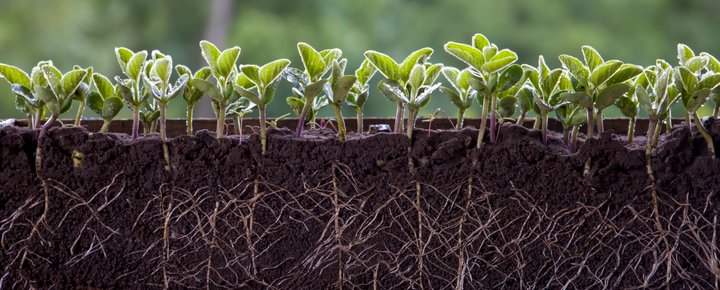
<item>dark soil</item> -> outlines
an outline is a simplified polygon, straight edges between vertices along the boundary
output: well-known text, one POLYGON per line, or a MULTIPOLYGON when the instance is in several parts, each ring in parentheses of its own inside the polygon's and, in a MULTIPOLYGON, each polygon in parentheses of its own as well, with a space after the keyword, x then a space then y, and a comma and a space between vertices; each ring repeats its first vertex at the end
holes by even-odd
MULTIPOLYGON (((475 149, 477 130, 415 130, 413 141, 400 134, 379 133, 374 135, 349 134, 345 144, 337 141, 333 132, 326 129, 310 130, 300 139, 287 129, 270 129, 267 155, 261 155, 258 135, 215 139, 215 134, 202 129, 193 136, 175 137, 168 142, 172 164, 168 166, 163 158, 163 145, 157 134, 131 141, 126 134, 97 134, 82 128, 52 128, 41 147, 45 155, 42 176, 47 178, 47 191, 36 175, 34 164, 37 132, 13 126, 0 129, 0 288, 76 289, 229 288, 262 289, 387 289, 391 288, 438 289, 544 288, 609 289, 631 288, 714 289, 720 282, 720 252, 716 238, 720 197, 720 159, 710 159, 704 142, 694 129, 680 124, 663 136, 651 160, 655 183, 648 176, 642 135, 632 145, 611 131, 581 143, 577 153, 568 152, 559 133, 553 133, 546 146, 539 131, 505 124, 497 142, 475 149), (589 158, 591 166, 586 176, 585 165, 589 158)), ((710 119, 704 122, 720 147, 720 123, 710 119)))

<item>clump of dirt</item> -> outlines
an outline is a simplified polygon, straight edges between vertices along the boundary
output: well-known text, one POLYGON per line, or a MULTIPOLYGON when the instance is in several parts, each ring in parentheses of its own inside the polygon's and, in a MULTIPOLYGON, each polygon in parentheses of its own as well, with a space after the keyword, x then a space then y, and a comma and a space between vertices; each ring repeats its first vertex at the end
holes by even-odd
MULTIPOLYGON (((649 180, 642 136, 633 145, 610 130, 588 140, 580 140, 577 153, 568 152, 559 133, 552 133, 546 146, 539 131, 504 123, 496 143, 475 148, 478 130, 415 130, 412 141, 399 133, 351 134, 341 143, 330 129, 310 129, 300 138, 287 129, 270 128, 267 154, 261 154, 258 135, 217 137, 207 130, 169 140, 171 165, 165 162, 160 138, 155 133, 132 141, 126 134, 94 134, 82 128, 52 128, 41 148, 46 156, 41 175, 48 178, 49 190, 45 193, 33 167, 37 132, 15 127, 0 127, 0 266, 0 287, 15 288, 275 288, 288 289, 367 288, 545 288, 657 288, 717 288, 718 246, 716 241, 720 163, 709 156, 703 140, 694 129, 680 124, 662 138, 650 161, 656 182, 649 180), (654 212, 651 186, 657 188, 659 215, 654 212), (50 205, 47 218, 38 224, 46 199, 50 205)), ((710 117, 704 122, 720 147, 720 123, 710 117)))

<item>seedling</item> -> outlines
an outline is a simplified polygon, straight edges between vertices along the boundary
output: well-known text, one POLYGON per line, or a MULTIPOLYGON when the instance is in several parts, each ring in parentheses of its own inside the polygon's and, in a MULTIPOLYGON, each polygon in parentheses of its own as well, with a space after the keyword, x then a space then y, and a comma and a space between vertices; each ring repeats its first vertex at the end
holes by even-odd
POLYGON ((245 65, 240 68, 243 74, 239 74, 233 86, 241 96, 246 98, 257 106, 259 115, 260 134, 262 154, 265 154, 267 149, 266 122, 265 110, 267 105, 271 102, 274 96, 279 77, 290 64, 290 60, 286 59, 279 59, 266 64, 262 66, 252 65, 245 65), (247 88, 254 84, 256 90, 254 93, 247 88))
POLYGON ((137 139, 140 121, 140 109, 150 96, 147 89, 142 86, 142 76, 145 72, 145 67, 148 54, 147 51, 134 52, 126 48, 119 47, 115 49, 116 57, 123 73, 127 78, 123 79, 118 76, 115 77, 120 94, 126 103, 133 111, 132 140, 137 139))
MULTIPOLYGON (((714 104, 713 109, 712 116, 717 119, 720 113, 720 87, 717 86, 711 90, 710 98, 714 104)), ((717 58, 703 51, 700 55, 708 58, 708 63, 706 67, 707 70, 715 74, 720 74, 720 63, 717 58)))
POLYGON ((210 96, 214 107, 217 119, 216 130, 218 140, 224 136, 226 110, 228 105, 238 99, 239 95, 233 90, 233 80, 237 72, 236 63, 241 51, 237 46, 227 49, 221 52, 216 46, 208 41, 202 40, 199 45, 200 45, 203 57, 207 63, 216 81, 214 85, 201 75, 190 82, 192 86, 210 96))
POLYGON ((330 103, 334 109, 338 128, 338 139, 342 142, 344 142, 346 138, 346 129, 344 120, 342 114, 342 106, 346 101, 348 94, 357 81, 357 77, 354 75, 344 75, 347 62, 346 58, 341 60, 333 60, 332 64, 331 75, 324 88, 326 94, 330 103))
POLYGON ((390 98, 398 100, 408 108, 408 116, 406 130, 406 134, 408 138, 412 138, 412 133, 416 122, 418 111, 429 103, 431 94, 441 85, 435 82, 442 69, 442 64, 432 64, 426 63, 424 64, 416 64, 411 71, 408 82, 402 88, 397 82, 384 80, 380 84, 380 89, 384 94, 390 98))
POLYGON ((715 158, 715 150, 712 137, 704 127, 697 112, 707 101, 712 91, 720 82, 720 74, 716 74, 712 72, 703 73, 703 71, 708 64, 709 58, 705 55, 695 56, 692 50, 683 44, 678 44, 678 52, 679 66, 674 69, 674 81, 680 95, 680 98, 686 110, 686 114, 692 118, 696 127, 705 140, 709 151, 712 157, 715 158))
POLYGON ((424 64, 427 59, 432 55, 433 50, 426 47, 413 52, 408 56, 399 64, 387 55, 379 52, 370 50, 365 52, 365 58, 386 78, 379 83, 378 87, 388 99, 395 103, 397 107, 394 132, 399 133, 403 131, 404 109, 404 105, 409 102, 408 96, 411 88, 408 85, 411 73, 416 64, 424 64))
POLYGON ((635 86, 635 95, 641 108, 648 114, 649 122, 648 130, 646 135, 647 137, 646 156, 650 156, 656 141, 656 137, 660 132, 660 123, 669 112, 669 107, 673 99, 677 98, 679 92, 672 82, 673 69, 666 63, 658 61, 656 66, 646 69, 643 75, 639 76, 635 86))
MULTIPOLYGON (((313 99, 313 103, 309 107, 305 120, 305 123, 310 123, 308 124, 314 125, 316 120, 317 112, 326 107, 329 106, 330 103, 326 95, 321 95, 313 99)), ((293 88, 293 96, 287 97, 286 100, 292 111, 299 117, 304 109, 306 99, 301 96, 299 92, 293 88)))
POLYGON ((640 85, 647 88, 647 78, 645 74, 641 73, 636 77, 633 85, 627 93, 619 98, 616 104, 622 114, 630 119, 628 126, 628 131, 627 135, 629 144, 634 142, 635 125, 639 107, 639 102, 635 94, 636 86, 640 85))
POLYGON ((357 133, 362 133, 364 128, 363 119, 363 108, 369 96, 369 81, 375 74, 377 70, 366 58, 355 72, 357 80, 349 93, 346 101, 349 106, 355 108, 357 125, 357 133))
POLYGON ((470 77, 470 67, 462 70, 452 67, 444 67, 441 72, 445 78, 451 85, 453 89, 444 86, 440 87, 440 91, 443 92, 458 109, 458 113, 455 128, 459 130, 462 129, 466 110, 470 108, 472 104, 477 98, 477 92, 471 88, 468 81, 470 77))
POLYGON ((242 133, 243 121, 244 116, 252 112, 256 105, 247 99, 243 97, 230 104, 227 109, 226 114, 233 119, 235 134, 242 137, 242 133))
POLYGON ((576 147, 576 143, 579 132, 579 127, 586 123, 586 109, 575 105, 566 103, 558 107, 555 112, 558 119, 561 123, 563 127, 563 139, 570 152, 574 152, 576 147))
MULTIPOLYGON (((73 96, 73 99, 79 102, 79 105, 74 122, 74 126, 80 126, 82 117, 84 113, 86 98, 93 84, 93 69, 94 68, 90 67, 85 69, 87 71, 87 75, 73 96)), ((72 69, 78 70, 83 69, 82 67, 75 65, 72 69)))
POLYGON ((540 55, 537 68, 527 65, 522 65, 528 76, 530 87, 526 87, 522 90, 520 99, 525 99, 530 98, 528 95, 532 96, 533 104, 539 111, 539 118, 535 121, 539 120, 539 124, 542 129, 543 142, 547 144, 548 114, 564 104, 560 97, 561 93, 565 92, 568 88, 569 84, 569 80, 563 76, 563 70, 559 69, 550 70, 544 60, 543 56, 540 55))
POLYGON ((296 129, 296 135, 300 137, 305 127, 306 121, 310 119, 314 120, 314 113, 312 118, 307 118, 317 97, 321 94, 328 80, 324 78, 325 74, 333 67, 333 63, 342 56, 342 51, 336 48, 323 50, 319 52, 307 43, 300 42, 296 45, 304 67, 304 71, 292 68, 286 71, 285 77, 293 86, 294 97, 303 100, 303 106, 299 114, 298 123, 296 129))
POLYGON ((159 128, 162 142, 167 142, 166 123, 166 110, 169 102, 184 92, 185 86, 189 79, 189 75, 181 75, 176 81, 174 85, 170 82, 173 68, 172 58, 157 51, 153 51, 153 65, 149 75, 144 75, 143 79, 146 87, 150 89, 155 100, 158 102, 160 115, 159 116, 159 128))
POLYGON ((85 102, 87 103, 87 107, 99 115, 100 115, 103 120, 103 125, 99 132, 106 133, 112 120, 119 112, 122 108, 123 104, 123 100, 119 95, 119 91, 117 87, 112 85, 109 79, 99 73, 95 73, 92 77, 94 83, 97 90, 88 93, 85 102))
POLYGON ((37 66, 32 69, 32 78, 25 72, 17 67, 4 64, 0 64, 0 78, 4 79, 10 84, 12 92, 15 96, 15 106, 17 110, 27 115, 28 125, 32 130, 40 126, 40 120, 42 119, 45 107, 45 103, 38 98, 35 88, 39 81, 46 82, 40 67, 43 65, 52 62, 40 62, 37 66))
POLYGON ((498 94, 513 87, 522 78, 523 72, 520 66, 509 67, 517 60, 517 54, 508 49, 499 50, 495 44, 490 43, 488 39, 482 34, 474 34, 472 41, 472 45, 454 42, 449 42, 445 44, 445 50, 450 54, 470 66, 471 70, 470 86, 478 92, 482 97, 482 113, 477 146, 479 149, 483 141, 488 117, 488 112, 490 112, 490 142, 494 144, 497 137, 496 131, 497 122, 498 94))
POLYGON ((616 102, 619 98, 630 90, 630 84, 624 83, 642 72, 641 68, 635 65, 625 64, 618 60, 605 61, 595 49, 589 46, 583 46, 582 51, 585 59, 585 63, 576 58, 569 55, 560 55, 559 59, 572 78, 573 92, 565 92, 561 96, 564 100, 586 108, 587 110, 588 137, 592 137, 594 133, 594 127, 597 121, 598 132, 603 132, 603 122, 602 111, 616 102))
MULTIPOLYGON (((184 90, 183 97, 187 105, 186 116, 186 134, 189 136, 193 135, 193 113, 195 105, 200 101, 204 94, 204 92, 193 85, 192 81, 189 81, 186 85, 184 90)), ((177 65, 175 69, 179 76, 186 75, 191 79, 197 79, 206 80, 211 76, 211 71, 209 67, 204 67, 200 69, 193 74, 189 68, 183 65, 177 65)))

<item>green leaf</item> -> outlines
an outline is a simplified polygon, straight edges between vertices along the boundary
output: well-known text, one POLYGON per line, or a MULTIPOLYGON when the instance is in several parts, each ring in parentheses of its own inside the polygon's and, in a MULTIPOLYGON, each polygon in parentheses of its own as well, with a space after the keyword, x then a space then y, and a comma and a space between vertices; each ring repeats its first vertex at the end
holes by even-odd
POLYGON ((159 78, 163 84, 168 84, 172 73, 172 60, 170 57, 167 57, 156 60, 152 69, 151 76, 155 76, 159 78))
POLYGON ((595 107, 601 110, 606 108, 616 103, 618 99, 630 90, 630 87, 626 84, 620 83, 609 86, 598 94, 597 99, 595 102, 595 107))
POLYGON ((18 84, 25 87, 31 87, 30 81, 30 77, 23 71, 17 67, 3 64, 0 64, 0 78, 3 78, 11 84, 18 84))
POLYGON ((257 94, 237 85, 233 85, 234 88, 240 95, 256 105, 262 105, 262 101, 257 94))
POLYGON ((476 91, 483 96, 488 96, 490 93, 490 87, 480 78, 474 75, 470 75, 472 76, 468 79, 468 83, 470 87, 471 87, 476 91))
POLYGON ((24 103, 34 106, 36 106, 37 101, 33 95, 33 93, 30 89, 19 84, 12 84, 11 87, 11 91, 18 97, 22 98, 24 101, 24 103))
POLYGON ((400 70, 400 66, 391 58, 387 55, 382 53, 370 50, 365 52, 365 56, 367 60, 371 62, 374 67, 384 76, 389 80, 393 80, 397 81, 401 80, 402 76, 400 70))
POLYGON ((43 73, 52 91, 57 97, 61 97, 61 84, 62 74, 58 69, 51 65, 46 65, 42 67, 43 73))
POLYGON ((205 40, 201 40, 199 44, 201 51, 202 56, 213 72, 217 72, 217 61, 221 54, 220 50, 216 46, 210 42, 205 40))
POLYGON ((128 77, 136 81, 139 81, 142 71, 144 65, 147 59, 147 51, 141 51, 134 54, 129 60, 126 66, 125 70, 128 77))
POLYGON ((433 49, 426 47, 415 51, 406 57, 400 65, 400 71, 401 79, 405 82, 409 80, 410 74, 412 70, 416 64, 421 64, 428 58, 432 55, 433 49))
POLYGON ((697 112, 697 110, 705 104, 712 90, 708 89, 699 89, 693 93, 687 101, 686 109, 690 114, 697 112))
POLYGON ((286 59, 279 59, 266 64, 261 67, 259 71, 259 77, 261 85, 259 87, 265 88, 277 79, 281 74, 290 64, 290 60, 286 59))
POLYGON ((582 62, 578 59, 569 55, 561 55, 558 57, 564 68, 568 70, 570 74, 576 78, 580 82, 584 85, 587 84, 590 73, 587 67, 584 66, 582 62))
POLYGON ((446 52, 447 52, 456 58, 476 69, 481 70, 482 66, 485 62, 485 58, 482 53, 482 51, 475 47, 468 45, 460 43, 454 42, 447 42, 444 47, 446 52))
POLYGON ((590 76, 590 81, 595 87, 599 87, 602 84, 608 79, 624 64, 620 61, 614 60, 610 60, 600 65, 593 70, 590 76))
POLYGON ((322 76, 326 70, 327 65, 324 60, 321 54, 318 52, 311 46, 305 43, 301 42, 297 44, 298 51, 301 57, 304 66, 307 73, 310 77, 312 81, 315 81, 322 77, 322 76))
POLYGON ((305 102, 303 99, 295 97, 287 97, 286 100, 287 103, 295 113, 299 115, 301 111, 304 106, 305 102))
POLYGON ((697 72, 701 70, 707 66, 709 59, 705 56, 697 56, 689 59, 685 62, 684 66, 688 68, 689 70, 693 72, 697 72))
POLYGON ((97 73, 96 72, 93 76, 94 82, 96 86, 101 97, 104 99, 115 95, 115 89, 113 85, 111 84, 110 80, 101 74, 97 73))
POLYGON ((716 58, 708 53, 704 52, 703 52, 699 55, 706 57, 708 60, 707 68, 711 71, 716 73, 720 73, 720 61, 716 58))
POLYGON ((190 81, 195 88, 203 92, 209 96, 214 100, 218 102, 224 102, 225 100, 219 89, 216 86, 216 85, 206 80, 200 79, 194 79, 190 81))
POLYGON ((362 85, 366 85, 372 77, 373 77, 377 70, 370 62, 368 59, 364 59, 360 67, 355 72, 355 74, 358 80, 362 85))
POLYGON ((597 67, 604 63, 603 59, 597 51, 593 47, 589 46, 585 45, 587 46, 582 46, 582 51, 585 61, 590 71, 594 71, 597 67))
POLYGON ((86 102, 87 107, 91 109, 91 110, 99 115, 102 115, 104 99, 103 98, 98 92, 90 92, 86 97, 85 104, 86 102))
POLYGON ((697 77, 688 68, 681 66, 682 67, 677 67, 677 72, 679 73, 678 77, 682 84, 685 91, 689 93, 693 93, 697 87, 697 77))
POLYGON ((354 84, 358 79, 353 75, 346 75, 339 78, 334 82, 332 86, 333 94, 333 101, 340 104, 345 101, 347 95, 354 84))
POLYGON ((506 118, 511 117, 515 114, 517 98, 513 96, 506 96, 498 100, 497 109, 498 107, 498 113, 501 117, 506 118))
POLYGON ((553 71, 548 74, 546 78, 543 79, 541 86, 541 91, 544 96, 548 96, 552 94, 555 90, 555 89, 558 85, 559 81, 561 78, 563 71, 559 69, 554 69, 553 71))
POLYGON ((126 48, 122 47, 115 47, 115 52, 118 63, 122 70, 122 72, 127 74, 126 70, 127 64, 130 60, 134 54, 134 52, 126 48))
POLYGON ((485 47, 490 45, 489 39, 482 34, 478 33, 473 36, 472 43, 473 47, 477 48, 477 49, 481 50, 485 47))
POLYGON ((191 71, 187 66, 183 65, 176 65, 175 68, 176 73, 180 76, 185 75, 191 76, 192 78, 192 73, 191 71))
POLYGON ((503 49, 496 54, 488 61, 483 64, 482 67, 483 70, 489 73, 493 73, 502 69, 511 64, 515 62, 518 58, 516 53, 507 49, 503 49))
POLYGON ((523 87, 516 93, 517 102, 521 110, 521 112, 527 112, 531 110, 533 104, 534 96, 532 89, 528 87, 523 87))
POLYGON ((415 88, 419 88, 422 85, 425 78, 425 67, 421 64, 416 64, 410 72, 409 78, 408 80, 410 85, 415 88))
POLYGON ((447 87, 442 86, 438 89, 444 94, 445 94, 454 105, 459 108, 464 108, 465 104, 463 100, 461 98, 457 93, 456 91, 447 87))
POLYGON ((168 101, 173 99, 182 94, 189 80, 190 75, 181 75, 176 81, 174 85, 169 87, 169 90, 166 97, 168 101))
POLYGON ((43 102, 48 104, 52 103, 56 103, 58 100, 55 94, 49 89, 45 87, 36 87, 35 90, 36 96, 43 102))
POLYGON ((643 72, 642 68, 638 66, 629 64, 623 64, 610 78, 605 81, 605 85, 611 85, 624 82, 629 80, 643 72))
POLYGON ((313 99, 319 95, 323 90, 324 87, 327 82, 327 80, 326 79, 322 79, 315 82, 308 84, 304 89, 304 97, 307 99, 313 99))
POLYGON ((657 112, 653 109, 653 102, 651 98, 643 86, 637 85, 635 88, 635 95, 641 108, 647 113, 651 116, 655 116, 657 112))
POLYGON ((680 43, 677 45, 678 55, 678 59, 680 64, 684 66, 685 62, 695 56, 694 52, 687 45, 680 43))
POLYGON ((458 83, 458 77, 460 73, 460 70, 454 67, 445 67, 442 69, 442 73, 444 77, 447 81, 456 91, 460 92, 463 91, 459 88, 458 83))
POLYGON ((430 65, 426 63, 425 68, 426 69, 425 78, 423 82, 423 85, 428 86, 430 86, 434 84, 438 77, 441 72, 442 68, 444 67, 443 64, 434 64, 430 65))
POLYGON ((577 105, 583 107, 588 108, 592 106, 593 102, 592 97, 586 93, 582 92, 565 92, 560 95, 560 98, 566 101, 577 105))
POLYGON ((617 101, 615 105, 619 108, 621 113, 625 116, 631 118, 633 118, 637 116, 638 110, 638 104, 632 101, 632 99, 626 96, 621 96, 617 101))
POLYGON ((482 53, 484 57, 485 60, 488 61, 494 57, 498 52, 498 51, 497 47, 493 44, 487 46, 482 49, 482 53))
POLYGON ((440 83, 436 83, 435 85, 423 87, 419 95, 417 96, 412 105, 415 105, 421 108, 425 106, 429 100, 430 97, 432 93, 440 87, 440 83))
POLYGON ((516 64, 510 66, 501 73, 498 79, 498 92, 502 92, 507 90, 514 86, 522 79, 524 73, 522 67, 516 64))
POLYGON ((216 66, 217 74, 225 79, 227 79, 229 75, 234 69, 237 61, 241 52, 241 48, 236 46, 231 48, 224 50, 218 57, 216 61, 216 66))
POLYGON ((61 82, 62 86, 62 90, 64 94, 63 96, 66 97, 73 95, 87 75, 87 70, 74 70, 69 72, 62 76, 61 82))
POLYGON ((698 85, 698 88, 702 89, 705 88, 712 89, 716 87, 720 82, 720 74, 708 74, 710 75, 705 75, 701 80, 698 85))
POLYGON ((260 85, 261 84, 260 75, 260 67, 256 65, 242 65, 240 69, 244 75, 256 85, 260 85))
POLYGON ((106 120, 112 120, 119 112, 122 109, 123 105, 123 100, 118 97, 114 96, 109 98, 105 99, 102 111, 101 117, 106 120))
POLYGON ((207 79, 210 77, 211 73, 211 69, 208 67, 204 67, 195 72, 194 76, 192 76, 190 77, 202 79, 207 79))
POLYGON ((400 85, 397 81, 391 80, 381 80, 378 84, 378 89, 390 100, 395 103, 408 103, 410 102, 407 98, 402 90, 401 91, 400 85))
MULTIPOLYGON (((672 71, 670 67, 666 69, 662 70, 658 76, 656 76, 656 80, 653 89, 657 98, 664 98, 668 90, 668 86, 670 83, 671 75, 672 71)), ((648 76, 648 71, 646 71, 645 75, 648 76)))

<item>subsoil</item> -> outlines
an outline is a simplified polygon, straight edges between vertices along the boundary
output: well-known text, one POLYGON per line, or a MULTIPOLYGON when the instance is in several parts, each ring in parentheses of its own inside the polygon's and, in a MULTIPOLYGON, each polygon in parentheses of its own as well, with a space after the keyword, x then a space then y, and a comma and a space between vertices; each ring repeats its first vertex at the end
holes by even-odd
MULTIPOLYGON (((0 288, 74 289, 236 288, 249 289, 471 289, 520 288, 629 289, 634 288, 717 289, 720 282, 720 250, 716 239, 720 206, 720 159, 711 159, 705 144, 694 128, 679 124, 662 137, 650 160, 645 160, 643 135, 631 144, 611 130, 587 141, 581 136, 578 152, 568 152, 559 133, 552 133, 547 144, 543 144, 540 131, 514 125, 502 125, 498 142, 475 149, 477 130, 415 130, 412 141, 399 133, 349 134, 347 142, 341 143, 330 129, 310 130, 298 138, 289 129, 270 129, 267 154, 261 155, 258 135, 230 136, 217 140, 212 132, 200 130, 193 136, 174 137, 168 143, 171 165, 163 159, 163 143, 156 133, 132 141, 125 133, 94 134, 83 128, 51 128, 43 144, 37 144, 36 131, 13 126, 0 128, 0 288), (45 154, 40 181, 34 166, 37 145, 45 154), (649 161, 655 179, 647 174, 649 161)), ((720 122, 710 118, 704 122, 720 149, 720 122)))

